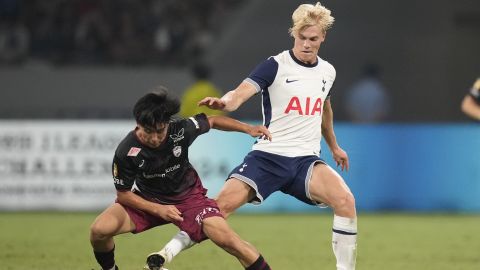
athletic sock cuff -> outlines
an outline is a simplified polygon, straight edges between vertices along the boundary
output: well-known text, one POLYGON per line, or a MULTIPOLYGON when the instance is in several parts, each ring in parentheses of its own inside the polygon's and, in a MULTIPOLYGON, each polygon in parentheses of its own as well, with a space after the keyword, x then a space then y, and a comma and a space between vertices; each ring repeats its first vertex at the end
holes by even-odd
POLYGON ((357 220, 355 217, 354 219, 350 218, 342 217, 335 215, 334 216, 333 226, 332 230, 337 233, 349 235, 356 235, 357 233, 357 220))
POLYGON ((245 268, 247 270, 271 270, 270 266, 268 264, 264 259, 262 255, 260 255, 258 259, 251 265, 245 268))
POLYGON ((111 269, 115 267, 114 253, 115 247, 112 250, 105 252, 94 251, 95 258, 102 268, 103 269, 111 269))

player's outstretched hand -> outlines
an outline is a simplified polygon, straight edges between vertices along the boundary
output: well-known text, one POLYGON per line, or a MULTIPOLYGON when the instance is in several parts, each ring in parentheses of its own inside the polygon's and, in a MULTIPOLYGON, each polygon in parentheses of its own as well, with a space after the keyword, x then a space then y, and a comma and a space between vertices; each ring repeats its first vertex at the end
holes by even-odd
POLYGON ((222 110, 226 105, 224 101, 219 98, 213 97, 207 97, 198 102, 197 106, 206 106, 211 109, 220 110, 222 110))
POLYGON ((349 159, 347 154, 344 150, 339 147, 338 148, 333 150, 332 153, 333 158, 336 162, 337 167, 340 166, 342 171, 344 170, 348 171, 349 167, 349 159))
POLYGON ((248 130, 248 134, 252 136, 253 137, 260 137, 263 139, 267 140, 272 141, 272 137, 269 131, 266 127, 262 125, 257 125, 259 126, 253 126, 248 130))
POLYGON ((181 216, 181 212, 173 205, 159 205, 159 206, 157 209, 157 214, 162 218, 165 220, 173 222, 175 221, 179 222, 183 221, 183 217, 181 216))

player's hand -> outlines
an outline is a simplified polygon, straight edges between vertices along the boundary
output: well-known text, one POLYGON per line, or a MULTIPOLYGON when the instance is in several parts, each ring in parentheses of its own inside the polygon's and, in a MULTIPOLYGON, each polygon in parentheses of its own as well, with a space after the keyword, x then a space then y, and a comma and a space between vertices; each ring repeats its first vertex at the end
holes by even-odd
POLYGON ((182 222, 183 218, 181 212, 173 205, 159 205, 156 212, 162 219, 172 222, 182 222))
POLYGON ((478 78, 474 83, 472 87, 478 91, 479 89, 480 91, 480 78, 478 78))
POLYGON ((272 141, 272 137, 269 131, 266 127, 262 125, 257 125, 259 126, 251 126, 249 130, 248 129, 248 134, 252 136, 253 137, 260 137, 263 139, 267 140, 272 141))
POLYGON ((347 154, 344 150, 339 147, 335 149, 332 152, 333 159, 335 160, 337 167, 340 166, 342 171, 344 170, 348 171, 349 167, 349 159, 347 154))
POLYGON ((222 110, 224 109, 226 105, 224 101, 219 98, 213 97, 207 97, 199 101, 197 105, 200 106, 206 106, 211 109, 218 110, 222 110))

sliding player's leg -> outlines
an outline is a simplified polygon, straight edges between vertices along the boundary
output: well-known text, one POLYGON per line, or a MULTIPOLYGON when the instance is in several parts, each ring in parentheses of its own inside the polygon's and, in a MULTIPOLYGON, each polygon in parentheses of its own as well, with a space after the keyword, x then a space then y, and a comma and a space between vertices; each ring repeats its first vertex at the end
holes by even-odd
POLYGON ((113 237, 116 235, 128 232, 135 230, 135 226, 127 212, 122 205, 115 203, 109 207, 97 217, 91 226, 90 231, 90 240, 96 260, 103 269, 117 269, 114 258, 114 248, 115 246, 113 237))
MULTIPOLYGON (((224 217, 228 217, 232 213, 241 206, 255 197, 255 190, 248 185, 246 183, 235 178, 230 178, 225 183, 216 200, 218 206, 224 217)), ((152 267, 160 267, 167 263, 171 262, 175 256, 179 254, 180 252, 193 246, 195 242, 191 240, 188 234, 184 231, 179 231, 160 251, 152 253, 147 257, 147 265, 152 265, 152 267)))
POLYGON ((203 224, 203 232, 207 235, 210 240, 230 254, 236 257, 245 269, 252 270, 271 270, 268 264, 257 250, 249 243, 243 240, 236 234, 222 217, 215 216, 204 219, 203 224))

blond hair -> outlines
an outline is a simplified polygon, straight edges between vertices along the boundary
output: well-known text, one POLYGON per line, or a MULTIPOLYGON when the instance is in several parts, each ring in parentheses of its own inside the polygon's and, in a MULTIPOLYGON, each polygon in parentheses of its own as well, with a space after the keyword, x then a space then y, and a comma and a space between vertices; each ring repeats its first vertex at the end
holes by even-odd
POLYGON ((290 35, 293 36, 297 34, 304 29, 311 26, 319 26, 324 33, 333 26, 334 19, 331 15, 331 11, 318 2, 314 5, 310 4, 303 4, 299 5, 297 9, 293 12, 292 17, 292 22, 293 26, 289 30, 290 35))

